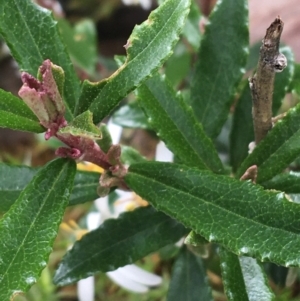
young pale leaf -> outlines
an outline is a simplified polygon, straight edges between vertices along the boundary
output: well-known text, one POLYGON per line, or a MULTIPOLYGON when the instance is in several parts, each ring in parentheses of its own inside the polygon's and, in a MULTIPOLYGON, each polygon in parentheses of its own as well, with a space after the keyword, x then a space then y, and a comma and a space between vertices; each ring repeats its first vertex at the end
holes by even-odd
POLYGON ((209 301, 213 300, 211 292, 211 289, 208 284, 205 268, 204 267, 201 258, 196 256, 192 253, 185 247, 181 251, 173 267, 172 276, 168 293, 167 297, 167 301, 209 301))
POLYGON ((219 251, 221 263, 222 278, 226 294, 229 301, 243 300, 244 301, 269 301, 274 300, 274 296, 269 287, 267 278, 261 266, 255 259, 248 257, 239 257, 231 252, 221 247, 220 247, 219 251))
MULTIPOLYGON (((39 169, 22 166, 12 166, 4 163, 0 163, 0 178, 2 179, 0 182, 0 213, 3 213, 9 210, 9 209, 35 175, 38 173, 39 169)), ((69 205, 73 205, 86 202, 88 201, 92 201, 98 198, 97 192, 97 188, 99 184, 99 180, 100 174, 92 172, 77 171, 75 178, 72 192, 69 201, 69 205)))
POLYGON ((191 85, 191 104, 197 118, 203 125, 205 131, 210 137, 215 138, 219 133, 228 116, 230 107, 235 91, 235 89, 243 74, 248 52, 248 14, 247 1, 224 0, 218 1, 210 17, 210 21, 205 28, 205 32, 202 38, 200 48, 198 54, 198 61, 196 65, 191 85))
POLYGON ((290 109, 285 117, 277 122, 273 128, 261 142, 245 160, 239 169, 236 176, 239 178, 243 175, 247 168, 253 165, 258 165, 258 173, 257 182, 261 183, 271 179, 278 174, 300 155, 300 145, 299 141, 300 135, 300 105, 298 105, 294 108, 290 109))
POLYGON ((85 112, 75 117, 67 126, 60 129, 59 133, 69 133, 76 136, 76 135, 81 136, 85 136, 89 137, 93 139, 100 139, 101 137, 101 132, 99 128, 93 123, 93 117, 91 112, 89 111, 85 111, 85 112))
POLYGON ((110 219, 106 221, 97 229, 85 235, 81 240, 76 242, 71 250, 66 254, 58 268, 54 277, 54 282, 59 285, 66 285, 87 277, 93 275, 98 272, 105 272, 114 270, 127 264, 130 264, 154 251, 159 249, 168 244, 177 242, 187 231, 183 226, 164 214, 155 210, 151 207, 143 207, 131 212, 124 213, 117 219, 110 219))
POLYGON ((254 301, 258 300, 263 301, 271 301, 275 299, 275 296, 271 290, 268 284, 268 280, 261 265, 256 259, 249 257, 245 257, 241 256, 243 257, 239 257, 239 261, 243 276, 249 301, 254 301))
POLYGON ((126 128, 133 128, 150 129, 150 126, 148 121, 145 115, 139 105, 138 102, 132 102, 128 104, 123 106, 114 113, 112 117, 112 121, 116 124, 126 128))
POLYGON ((299 250, 300 246, 300 206, 287 200, 283 193, 262 190, 263 188, 248 181, 241 181, 225 176, 213 174, 209 171, 192 168, 176 164, 156 162, 149 162, 131 165, 125 179, 126 184, 139 195, 158 209, 168 214, 210 241, 220 243, 236 254, 255 257, 262 261, 270 261, 280 265, 291 266, 300 266, 299 250))
POLYGON ((263 182, 262 185, 263 186, 267 189, 274 189, 288 193, 292 193, 299 194, 300 192, 300 173, 291 171, 292 172, 279 174, 270 180, 266 182, 263 182))
POLYGON ((104 81, 95 84, 85 81, 83 85, 83 89, 77 109, 75 114, 79 114, 89 108, 93 113, 95 123, 99 122, 111 112, 118 104, 123 97, 140 85, 142 81, 160 67, 167 58, 172 53, 172 49, 178 40, 181 31, 184 25, 186 17, 189 11, 190 0, 167 0, 160 6, 156 10, 151 13, 147 21, 140 25, 136 26, 126 45, 127 51, 127 60, 113 75, 104 81))
POLYGON ((250 142, 254 141, 254 134, 252 114, 252 101, 251 92, 247 81, 236 106, 234 111, 233 118, 233 122, 230 135, 230 161, 234 171, 236 171, 241 164, 248 155, 249 148, 248 147, 250 142))
POLYGON ((38 69, 45 59, 50 59, 52 63, 62 67, 65 73, 64 99, 66 104, 66 117, 69 121, 73 116, 74 108, 79 95, 80 88, 79 83, 64 45, 58 32, 56 21, 54 21, 51 12, 36 5, 30 0, 14 0, 8 1, 4 0, 0 0, 0 33, 5 41, 8 45, 14 57, 18 63, 21 69, 36 77, 38 69))
POLYGON ((36 281, 46 264, 51 251, 53 242, 57 234, 58 228, 67 205, 72 187, 76 169, 74 161, 63 159, 58 159, 51 162, 38 172, 0 222, 0 256, 1 260, 0 271, 0 300, 12 300, 14 296, 28 290, 36 281))
POLYGON ((44 132, 45 130, 40 124, 36 117, 24 102, 17 97, 8 92, 0 89, 0 127, 2 127, 31 132, 38 133, 44 132))
POLYGON ((203 130, 202 125, 198 123, 190 107, 185 102, 180 94, 176 94, 172 87, 165 78, 157 74, 145 82, 138 90, 138 97, 140 105, 148 116, 151 127, 155 129, 160 137, 174 154, 178 156, 181 161, 190 166, 196 166, 202 169, 210 169, 217 173, 222 173, 223 169, 222 164, 211 140, 205 134, 203 130))

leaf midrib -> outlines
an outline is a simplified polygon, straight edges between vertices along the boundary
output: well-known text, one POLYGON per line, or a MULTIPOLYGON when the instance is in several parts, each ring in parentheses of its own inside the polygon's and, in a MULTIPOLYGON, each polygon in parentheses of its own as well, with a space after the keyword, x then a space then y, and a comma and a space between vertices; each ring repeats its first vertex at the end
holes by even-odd
MULTIPOLYGON (((287 233, 290 235, 295 235, 297 236, 298 234, 281 228, 277 228, 273 226, 270 226, 254 220, 252 220, 242 215, 240 215, 227 209, 223 207, 218 206, 215 204, 209 201, 207 201, 194 195, 188 193, 188 192, 180 190, 175 187, 171 186, 167 186, 166 184, 161 184, 161 182, 157 182, 154 180, 150 179, 150 178, 134 172, 130 171, 131 174, 136 174, 137 176, 145 179, 159 185, 165 185, 166 187, 171 189, 175 191, 179 194, 185 194, 189 197, 191 197, 201 201, 219 210, 221 209, 222 210, 232 215, 251 223, 268 228, 269 229, 273 229, 277 231, 281 231, 285 234, 287 233)), ((181 221, 179 221, 183 224, 185 224, 185 222, 181 221)), ((216 199, 219 199, 224 196, 220 196, 220 197, 216 199)), ((185 226, 190 227, 190 224, 185 226)), ((194 190, 189 190, 192 191, 194 190)))
MULTIPOLYGON (((166 109, 161 105, 160 101, 157 100, 160 106, 161 110, 163 110, 167 116, 168 120, 172 123, 179 133, 183 140, 187 142, 187 143, 194 152, 194 153, 207 170, 212 170, 203 159, 202 157, 195 148, 196 147, 192 144, 190 142, 186 136, 179 127, 176 122, 172 120, 172 119, 169 115, 166 109)), ((199 130, 199 135, 203 134, 204 135, 205 135, 204 132, 200 132, 201 131, 203 130, 199 124, 198 123, 194 123, 196 124, 193 126, 197 126, 199 130)), ((153 96, 156 100, 157 99, 156 97, 148 87, 145 83, 145 86, 153 96)), ((169 139, 162 139, 166 141, 166 145, 167 144, 169 144, 167 141, 169 139)), ((185 161, 189 162, 192 160, 188 159, 185 159, 185 161)), ((185 113, 189 114, 190 113, 186 110, 185 109, 185 113)), ((180 101, 175 96, 176 101, 180 101)), ((161 130, 158 130, 158 132, 161 132, 161 130)), ((203 141, 205 139, 201 139, 203 143, 203 141)), ((159 128, 159 126, 155 126, 158 128, 159 128)), ((194 118, 195 122, 197 122, 196 120, 195 120, 194 118)), ((203 138, 207 138, 209 137, 205 137, 203 138)), ((148 115, 150 114, 145 113, 148 115)), ((186 109, 186 108, 187 107, 183 108, 186 109)), ((146 112, 148 111, 147 109, 146 112)))

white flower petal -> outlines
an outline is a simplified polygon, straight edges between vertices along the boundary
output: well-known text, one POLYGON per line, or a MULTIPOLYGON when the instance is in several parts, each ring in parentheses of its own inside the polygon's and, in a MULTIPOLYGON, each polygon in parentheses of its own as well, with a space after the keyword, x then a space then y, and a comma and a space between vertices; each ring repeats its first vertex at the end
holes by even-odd
POLYGON ((87 227, 89 231, 96 229, 100 225, 101 217, 100 213, 98 212, 90 212, 87 216, 87 227))
POLYGON ((77 284, 77 288, 78 300, 81 301, 94 301, 94 293, 95 289, 94 284, 94 277, 92 276, 85 279, 80 280, 77 284))
POLYGON ((113 123, 110 118, 107 124, 107 128, 110 134, 111 134, 112 142, 114 144, 118 144, 120 140, 122 132, 122 127, 113 123))
POLYGON ((156 161, 171 162, 173 161, 173 154, 166 146, 163 141, 160 141, 157 145, 156 149, 156 153, 155 157, 156 161))
POLYGON ((124 278, 128 278, 138 283, 148 286, 157 286, 161 284, 162 283, 162 279, 161 277, 154 274, 146 271, 139 267, 133 264, 119 268, 118 271, 125 276, 124 277, 124 278))
POLYGON ((110 218, 114 218, 118 215, 111 211, 110 206, 109 208, 108 196, 104 196, 106 197, 99 198, 95 200, 95 206, 100 213, 101 217, 101 222, 103 222, 107 219, 110 218))
POLYGON ((114 271, 106 273, 108 277, 112 279, 113 281, 122 287, 130 291, 137 293, 145 293, 149 290, 148 287, 134 281, 128 278, 124 277, 124 275, 123 274, 119 272, 119 269, 114 271))
POLYGON ((151 0, 140 0, 140 3, 141 5, 144 10, 149 10, 151 8, 152 2, 151 0))

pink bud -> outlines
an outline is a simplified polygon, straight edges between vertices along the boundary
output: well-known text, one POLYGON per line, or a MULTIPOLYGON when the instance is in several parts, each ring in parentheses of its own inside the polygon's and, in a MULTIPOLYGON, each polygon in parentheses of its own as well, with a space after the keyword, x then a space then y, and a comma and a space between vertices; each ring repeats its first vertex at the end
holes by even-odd
POLYGON ((23 72, 21 77, 23 82, 23 85, 19 91, 19 95, 38 118, 40 122, 47 130, 45 137, 47 139, 56 134, 56 133, 60 127, 66 126, 66 121, 64 118, 65 108, 64 103, 57 84, 53 75, 53 72, 59 73, 63 82, 64 79, 63 70, 59 67, 52 64, 50 60, 45 60, 39 69, 39 73, 42 81, 40 81, 31 75, 25 72, 23 72))

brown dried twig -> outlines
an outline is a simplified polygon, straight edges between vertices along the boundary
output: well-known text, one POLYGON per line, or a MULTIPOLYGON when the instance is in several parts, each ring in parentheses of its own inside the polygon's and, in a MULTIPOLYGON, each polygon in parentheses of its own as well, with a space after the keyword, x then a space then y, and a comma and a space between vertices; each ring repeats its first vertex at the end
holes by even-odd
POLYGON ((272 104, 274 80, 276 72, 280 72, 287 66, 287 61, 284 55, 279 52, 280 37, 283 29, 284 22, 278 16, 271 24, 267 30, 260 49, 260 55, 256 72, 252 78, 249 78, 249 83, 252 95, 253 105, 253 117, 255 137, 255 141, 256 145, 263 139, 272 127, 272 104))

